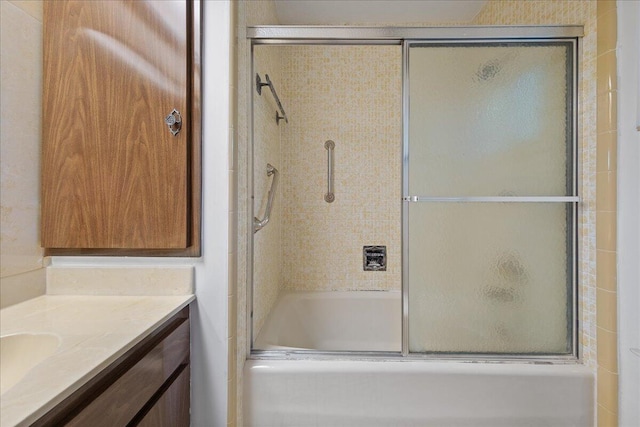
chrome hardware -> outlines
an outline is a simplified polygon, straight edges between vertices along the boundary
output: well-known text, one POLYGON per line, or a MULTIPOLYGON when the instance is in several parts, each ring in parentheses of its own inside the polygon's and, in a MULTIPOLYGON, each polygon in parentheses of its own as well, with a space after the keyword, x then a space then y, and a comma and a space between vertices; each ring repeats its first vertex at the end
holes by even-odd
POLYGON ((180 132, 182 125, 182 119, 180 113, 174 108, 171 113, 166 116, 164 120, 173 136, 175 136, 180 132))
POLYGON ((288 123, 288 119, 280 100, 270 79, 268 74, 265 74, 266 83, 262 83, 262 81, 259 75, 260 74, 256 74, 256 89, 258 94, 261 95, 263 85, 264 86, 268 86, 270 89, 278 107, 279 111, 280 112, 276 111, 276 122, 279 126, 279 121, 284 119, 286 124, 288 123), (281 111, 282 115, 279 115, 281 111))
POLYGON ((386 246, 363 246, 363 271, 387 271, 387 253, 386 246))
POLYGON ((267 176, 273 176, 270 189, 268 195, 267 205, 265 209, 265 214, 262 220, 261 220, 254 216, 253 229, 254 233, 255 233, 265 227, 269 222, 275 194, 277 188, 278 182, 279 173, 277 169, 270 164, 267 164, 267 176))
POLYGON ((461 197, 432 197, 410 196, 406 196, 401 200, 411 202, 438 202, 475 203, 473 202, 482 203, 547 203, 551 202, 562 203, 573 203, 580 202, 580 198, 577 196, 503 196, 461 197))
POLYGON ((324 146, 327 151, 327 184, 328 190, 326 194, 324 195, 324 199, 327 203, 331 203, 335 201, 334 186, 333 160, 333 151, 335 147, 335 143, 331 140, 327 140, 324 145, 324 146))

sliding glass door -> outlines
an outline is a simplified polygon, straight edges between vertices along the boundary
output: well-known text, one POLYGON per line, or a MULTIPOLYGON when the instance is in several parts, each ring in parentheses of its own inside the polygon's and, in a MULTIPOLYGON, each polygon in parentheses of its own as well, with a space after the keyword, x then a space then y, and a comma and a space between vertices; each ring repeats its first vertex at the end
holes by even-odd
POLYGON ((405 353, 439 353, 572 355, 575 350, 574 309, 576 266, 576 214, 577 204, 575 148, 575 41, 529 41, 408 43, 405 77, 407 128, 405 132, 404 211, 405 301, 405 332, 405 353))

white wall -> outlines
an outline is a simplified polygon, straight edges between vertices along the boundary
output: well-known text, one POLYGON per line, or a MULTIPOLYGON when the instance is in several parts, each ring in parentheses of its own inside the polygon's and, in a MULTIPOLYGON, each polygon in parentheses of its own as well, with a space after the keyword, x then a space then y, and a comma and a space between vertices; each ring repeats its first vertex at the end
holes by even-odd
POLYGON ((620 371, 619 390, 619 425, 623 427, 640 425, 640 382, 640 354, 633 355, 631 348, 640 351, 640 257, 640 133, 637 129, 640 124, 640 91, 639 87, 640 49, 640 1, 617 1, 618 19, 618 142, 618 282, 619 367, 620 371))
POLYGON ((0 306, 4 307, 44 293, 43 251, 39 241, 40 179, 41 103, 42 93, 42 1, 24 2, 13 0, 0 2, 0 114, 2 124, 0 128, 0 259, 0 306))
POLYGON ((203 255, 196 267, 196 290, 197 300, 192 320, 192 399, 191 422, 194 427, 223 426, 227 423, 227 384, 229 332, 228 323, 230 236, 229 194, 230 160, 229 152, 230 134, 230 88, 231 84, 230 65, 231 43, 231 4, 229 0, 204 2, 203 31, 203 63, 202 67, 203 85, 203 109, 202 113, 203 129, 203 222, 203 255))

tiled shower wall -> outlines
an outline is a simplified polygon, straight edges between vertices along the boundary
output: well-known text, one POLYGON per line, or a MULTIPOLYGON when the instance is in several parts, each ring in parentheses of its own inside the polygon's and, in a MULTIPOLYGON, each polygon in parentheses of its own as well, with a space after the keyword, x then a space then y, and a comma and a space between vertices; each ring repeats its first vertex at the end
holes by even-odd
POLYGON ((272 178, 266 176, 266 166, 269 162, 280 171, 280 186, 277 190, 270 223, 254 236, 253 336, 259 333, 281 290, 379 290, 400 289, 401 259, 400 227, 401 135, 401 46, 254 46, 254 70, 264 82, 268 74, 287 111, 289 123, 275 121, 277 107, 270 89, 264 87, 261 95, 252 89, 254 108, 253 178, 255 215, 262 219, 272 178), (363 272, 362 248, 365 244, 387 246, 387 271, 363 272), (327 188, 327 152, 323 144, 330 139, 335 142, 334 163, 336 201, 328 203, 323 199, 327 188))
POLYGON ((578 71, 579 79, 578 87, 579 105, 578 118, 579 122, 578 135, 579 146, 580 182, 581 214, 579 218, 580 241, 579 254, 579 310, 580 328, 579 335, 581 359, 590 366, 595 368, 596 358, 596 291, 596 254, 595 250, 596 220, 595 216, 596 156, 596 2, 585 0, 549 0, 537 1, 501 0, 503 1, 489 1, 472 23, 474 25, 584 25, 584 35, 582 42, 578 71))
POLYGON ((614 427, 618 425, 619 402, 618 329, 618 283, 617 266, 618 262, 617 221, 618 204, 617 200, 618 144, 618 104, 619 93, 617 66, 617 9, 615 0, 597 0, 597 11, 598 32, 597 39, 597 129, 598 141, 597 155, 596 238, 597 282, 596 287, 597 313, 596 320, 598 344, 597 349, 597 425, 601 427, 614 427))
POLYGON ((402 125, 401 46, 292 46, 282 48, 282 77, 283 98, 289 117, 289 124, 282 127, 283 182, 282 192, 284 211, 283 243, 284 277, 283 288, 287 290, 380 290, 401 289, 401 179, 402 125), (363 245, 382 245, 387 247, 387 271, 363 271, 363 245), (334 202, 328 203, 323 199, 327 189, 327 140, 334 140, 334 202))

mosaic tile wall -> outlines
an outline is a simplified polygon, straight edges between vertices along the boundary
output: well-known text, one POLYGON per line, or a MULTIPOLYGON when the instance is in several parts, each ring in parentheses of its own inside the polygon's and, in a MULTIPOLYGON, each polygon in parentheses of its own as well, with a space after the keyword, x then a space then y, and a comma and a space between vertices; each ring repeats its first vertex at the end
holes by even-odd
POLYGON ((401 289, 401 101, 401 46, 283 46, 283 98, 291 121, 282 128, 284 231, 284 290, 378 290, 401 289), (363 271, 363 245, 383 245, 387 247, 387 271, 363 271), (334 140, 334 202, 328 203, 323 199, 327 189, 327 151, 324 146, 326 140, 334 140))
POLYGON ((581 198, 579 222, 580 237, 579 258, 579 282, 580 356, 587 365, 595 368, 596 360, 596 244, 595 240, 596 232, 596 205, 596 67, 597 42, 596 37, 596 2, 585 0, 574 1, 560 0, 528 1, 503 0, 499 1, 489 1, 472 23, 472 25, 584 25, 584 35, 581 48, 579 75, 579 141, 580 183, 579 194, 581 198))

